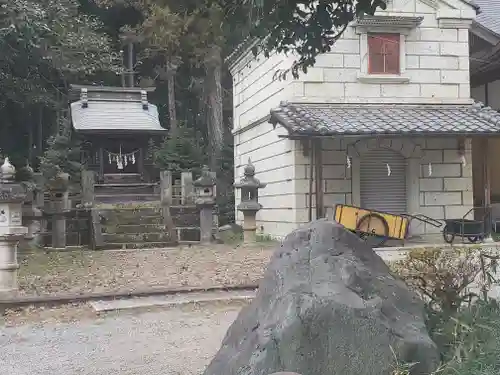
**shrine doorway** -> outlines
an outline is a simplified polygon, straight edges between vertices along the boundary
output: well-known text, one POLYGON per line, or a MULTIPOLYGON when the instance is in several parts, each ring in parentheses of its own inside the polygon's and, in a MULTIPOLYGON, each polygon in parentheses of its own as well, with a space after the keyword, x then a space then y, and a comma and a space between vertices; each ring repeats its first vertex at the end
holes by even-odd
POLYGON ((139 160, 141 152, 140 148, 137 147, 137 142, 133 142, 132 140, 121 140, 107 143, 105 147, 103 147, 103 174, 136 174, 140 173, 139 168, 139 160))

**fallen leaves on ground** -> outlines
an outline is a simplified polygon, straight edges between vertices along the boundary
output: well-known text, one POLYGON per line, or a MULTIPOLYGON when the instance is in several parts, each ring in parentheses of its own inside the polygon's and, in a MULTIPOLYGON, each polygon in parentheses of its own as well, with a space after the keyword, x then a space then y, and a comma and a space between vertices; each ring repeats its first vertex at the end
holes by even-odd
POLYGON ((193 287, 210 287, 214 286, 256 283, 262 276, 273 250, 273 244, 257 244, 250 246, 233 247, 225 245, 183 247, 167 249, 115 251, 84 251, 46 252, 40 249, 29 254, 20 255, 19 286, 19 295, 54 296, 64 294, 78 294, 143 290, 149 287, 161 288, 186 286, 193 287))

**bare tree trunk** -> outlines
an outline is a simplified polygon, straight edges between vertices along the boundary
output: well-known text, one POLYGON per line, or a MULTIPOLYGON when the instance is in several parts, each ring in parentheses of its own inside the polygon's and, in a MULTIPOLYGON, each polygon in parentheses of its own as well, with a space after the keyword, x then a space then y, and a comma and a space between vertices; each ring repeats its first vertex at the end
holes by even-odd
POLYGON ((167 78, 168 94, 168 104, 169 114, 170 132, 172 137, 176 137, 177 133, 177 121, 176 110, 175 87, 175 72, 169 69, 167 78))
POLYGON ((206 81, 208 112, 207 121, 208 119, 208 134, 210 149, 210 167, 212 171, 218 172, 222 151, 224 144, 223 104, 222 87, 221 81, 222 73, 222 64, 221 49, 218 45, 213 45, 208 52, 205 61, 206 81))
POLYGON ((169 115, 170 131, 171 137, 176 137, 177 135, 178 126, 176 108, 175 85, 175 80, 178 67, 180 63, 180 59, 177 57, 172 57, 167 61, 166 68, 167 81, 168 93, 168 103, 169 115))

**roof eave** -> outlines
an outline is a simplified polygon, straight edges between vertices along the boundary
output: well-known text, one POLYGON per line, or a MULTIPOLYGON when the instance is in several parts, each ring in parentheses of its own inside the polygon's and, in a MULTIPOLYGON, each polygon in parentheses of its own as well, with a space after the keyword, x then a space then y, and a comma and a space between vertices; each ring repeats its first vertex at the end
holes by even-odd
POLYGON ((96 134, 113 134, 118 135, 135 134, 133 135, 140 134, 163 134, 168 131, 165 129, 109 129, 80 129, 73 127, 74 131, 79 134, 85 135, 96 134))
POLYGON ((228 56, 224 61, 227 65, 230 72, 232 72, 234 68, 244 57, 253 48, 258 45, 261 39, 257 38, 250 38, 243 42, 238 46, 236 47, 235 51, 228 56))
POLYGON ((301 139, 322 138, 362 138, 385 137, 418 137, 425 136, 448 137, 452 136, 457 137, 461 137, 496 136, 500 137, 500 130, 497 132, 411 132, 389 133, 334 133, 330 132, 324 133, 316 132, 318 133, 305 133, 292 132, 287 135, 280 135, 277 137, 295 140, 301 139))
POLYGON ((480 38, 493 45, 497 45, 500 41, 500 35, 487 28, 475 20, 474 20, 471 27, 470 31, 475 35, 480 38))
POLYGON ((70 90, 79 92, 82 88, 86 88, 88 91, 95 92, 112 92, 135 93, 143 91, 149 92, 153 92, 157 89, 154 87, 144 87, 146 88, 138 87, 129 87, 107 86, 100 86, 86 85, 70 84, 70 90))

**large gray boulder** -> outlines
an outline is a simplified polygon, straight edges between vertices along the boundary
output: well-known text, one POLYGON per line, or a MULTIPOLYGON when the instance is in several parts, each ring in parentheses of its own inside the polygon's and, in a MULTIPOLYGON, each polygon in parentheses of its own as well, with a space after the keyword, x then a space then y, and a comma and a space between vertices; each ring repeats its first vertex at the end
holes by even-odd
POLYGON ((423 304, 413 292, 409 291, 404 283, 392 276, 383 260, 367 245, 338 224, 324 220, 319 220, 289 234, 274 254, 262 280, 256 297, 250 305, 244 308, 228 331, 217 354, 205 371, 204 375, 266 375, 281 371, 293 371, 305 375, 390 375, 394 369, 395 363, 394 350, 399 363, 417 362, 411 373, 427 374, 436 368, 440 360, 436 346, 427 334, 423 317, 423 304))

